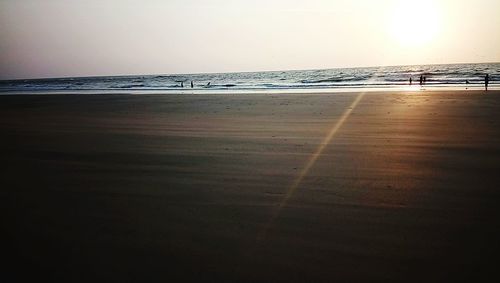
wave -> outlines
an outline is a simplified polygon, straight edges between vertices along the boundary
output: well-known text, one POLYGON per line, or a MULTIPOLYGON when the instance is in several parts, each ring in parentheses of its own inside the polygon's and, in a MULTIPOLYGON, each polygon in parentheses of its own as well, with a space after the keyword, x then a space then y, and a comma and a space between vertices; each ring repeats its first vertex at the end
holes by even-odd
POLYGON ((484 74, 490 74, 491 85, 498 85, 500 78, 500 62, 491 64, 479 64, 441 65, 437 67, 432 65, 385 67, 328 69, 297 71, 258 72, 236 73, 198 74, 158 75, 120 76, 70 78, 5 80, 0 82, 0 92, 12 91, 79 90, 92 90, 96 91, 120 89, 143 90, 191 90, 190 81, 194 81, 194 89, 208 89, 212 90, 237 89, 247 90, 262 89, 297 89, 359 87, 386 87, 408 85, 409 76, 413 78, 414 84, 418 84, 418 77, 422 75, 427 76, 427 84, 438 85, 464 85, 466 80, 473 84, 479 84, 484 82, 484 74), (182 82, 185 87, 180 87, 182 82))
POLYGON ((132 84, 124 85, 116 86, 115 88, 125 89, 132 88, 137 88, 144 87, 144 84, 140 83, 142 84, 132 84))
POLYGON ((348 77, 333 77, 325 79, 313 80, 301 80, 300 83, 307 84, 323 83, 332 82, 344 82, 361 81, 365 80, 369 78, 369 76, 352 77, 350 76, 348 77))

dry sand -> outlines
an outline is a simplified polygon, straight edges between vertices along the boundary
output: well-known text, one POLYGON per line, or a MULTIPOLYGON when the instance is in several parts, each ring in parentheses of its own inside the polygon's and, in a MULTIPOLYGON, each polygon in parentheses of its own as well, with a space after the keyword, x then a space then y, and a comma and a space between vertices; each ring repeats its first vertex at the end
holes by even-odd
POLYGON ((497 271, 500 244, 500 91, 451 91, 447 92, 424 92, 305 94, 60 95, 0 96, 0 147, 3 167, 0 177, 4 257, 9 260, 4 277, 50 279, 68 282, 227 281, 445 281, 449 279, 491 279, 500 277, 497 271))

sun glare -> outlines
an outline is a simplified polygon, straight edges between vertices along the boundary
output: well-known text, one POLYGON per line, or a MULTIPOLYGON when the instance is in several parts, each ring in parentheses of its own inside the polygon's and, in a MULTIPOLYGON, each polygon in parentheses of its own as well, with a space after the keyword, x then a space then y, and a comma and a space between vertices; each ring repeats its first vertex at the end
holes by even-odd
POLYGON ((395 5, 389 26, 393 37, 400 44, 404 46, 417 47, 428 44, 434 39, 436 38, 440 30, 440 15, 439 10, 435 2, 426 0, 422 1, 410 1, 402 0, 395 5))

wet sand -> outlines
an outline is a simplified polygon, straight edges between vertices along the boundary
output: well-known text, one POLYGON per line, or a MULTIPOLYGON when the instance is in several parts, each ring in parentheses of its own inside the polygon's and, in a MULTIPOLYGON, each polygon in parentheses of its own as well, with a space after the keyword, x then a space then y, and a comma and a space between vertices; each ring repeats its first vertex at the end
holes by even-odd
POLYGON ((497 270, 500 243, 500 91, 481 91, 302 94, 62 95, 0 96, 0 147, 3 167, 0 177, 4 255, 9 261, 5 277, 24 279, 31 277, 69 282, 228 281, 301 282, 364 281, 433 281, 494 279, 500 277, 497 270))

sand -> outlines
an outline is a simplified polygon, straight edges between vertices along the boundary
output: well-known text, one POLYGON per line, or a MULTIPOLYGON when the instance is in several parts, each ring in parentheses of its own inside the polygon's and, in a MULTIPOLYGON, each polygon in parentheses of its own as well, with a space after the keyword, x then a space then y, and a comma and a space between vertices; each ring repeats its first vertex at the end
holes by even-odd
POLYGON ((280 94, 182 94, 146 95, 33 95, 0 97, 0 147, 3 167, 0 177, 4 257, 9 260, 4 277, 49 279, 68 282, 228 281, 237 282, 421 281, 474 280, 499 278, 497 269, 500 244, 500 91, 417 91, 384 93, 280 94))

